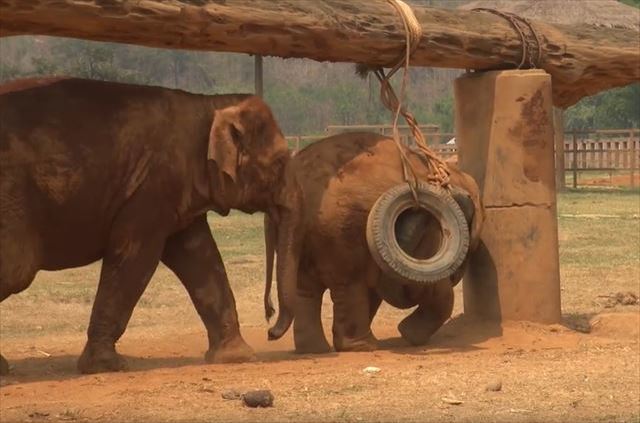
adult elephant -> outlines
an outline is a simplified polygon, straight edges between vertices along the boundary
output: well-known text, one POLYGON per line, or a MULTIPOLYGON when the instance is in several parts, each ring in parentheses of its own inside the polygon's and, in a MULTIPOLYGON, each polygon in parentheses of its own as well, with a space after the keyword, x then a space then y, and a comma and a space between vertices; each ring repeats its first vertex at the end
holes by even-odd
MULTIPOLYGON (((418 307, 399 324, 399 332, 410 344, 421 345, 450 317, 453 306, 453 286, 463 277, 465 262, 450 276, 423 286, 382 272, 370 252, 366 235, 369 213, 380 196, 391 188, 403 183, 401 159, 393 140, 377 134, 367 133, 347 133, 318 141, 300 152, 288 163, 280 190, 276 197, 278 206, 265 217, 265 233, 267 248, 267 276, 265 298, 267 319, 273 312, 269 295, 273 265, 273 251, 277 248, 277 268, 279 312, 278 321, 269 331, 270 339, 282 337, 293 320, 295 348, 299 352, 325 352, 329 350, 320 319, 322 295, 329 288, 333 302, 333 342, 337 351, 370 350, 376 348, 376 340, 369 328, 382 299, 399 308, 418 307)), ((399 216, 395 231, 403 240, 399 241, 411 256, 426 258, 438 251, 442 235, 438 236, 440 225, 433 215, 412 211, 399 216)), ((451 183, 454 188, 452 198, 458 205, 471 248, 475 248, 484 215, 477 186, 474 180, 451 164, 451 183)), ((417 154, 409 154, 409 159, 418 176, 426 180, 428 173, 427 167, 417 154)))
MULTIPOLYGON (((88 339, 77 366, 82 373, 125 370, 126 362, 116 351, 115 344, 125 330, 133 310, 160 261, 167 265, 183 283, 208 332, 209 348, 205 356, 207 363, 251 360, 253 353, 240 334, 235 303, 220 255, 207 223, 206 212, 211 209, 225 216, 232 207, 249 213, 267 209, 271 203, 271 189, 280 176, 288 157, 286 143, 267 105, 260 98, 248 95, 197 95, 177 90, 87 80, 53 78, 15 81, 0 87, 0 301, 27 288, 39 270, 61 270, 103 260, 99 284, 88 329, 88 339)), ((0 370, 6 374, 9 366, 3 357, 0 370)))

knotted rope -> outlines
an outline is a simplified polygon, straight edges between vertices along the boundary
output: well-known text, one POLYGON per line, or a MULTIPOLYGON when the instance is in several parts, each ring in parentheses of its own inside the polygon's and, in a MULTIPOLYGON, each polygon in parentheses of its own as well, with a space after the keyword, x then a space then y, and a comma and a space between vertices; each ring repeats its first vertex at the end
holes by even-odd
POLYGON ((399 151, 403 169, 403 176, 411 189, 414 200, 419 206, 416 189, 418 181, 417 175, 406 153, 407 147, 401 142, 398 127, 398 123, 400 116, 404 118, 410 129, 416 144, 418 151, 426 165, 429 172, 428 182, 447 187, 449 183, 449 171, 447 165, 428 147, 425 139, 414 116, 402 105, 406 92, 410 57, 418 47, 422 34, 422 29, 411 7, 401 0, 387 0, 395 9, 402 19, 405 31, 405 52, 386 75, 383 68, 377 68, 372 71, 382 85, 380 93, 382 104, 394 114, 393 125, 393 138, 399 151), (391 77, 402 68, 403 74, 400 91, 400 97, 397 96, 390 82, 391 77))
POLYGON ((529 20, 513 13, 505 12, 489 8, 475 8, 471 11, 477 11, 491 13, 506 19, 518 34, 521 40, 522 50, 522 57, 517 69, 521 69, 525 64, 528 59, 530 69, 539 67, 543 55, 542 50, 542 45, 539 37, 535 29, 529 20), (533 59, 533 52, 534 48, 525 35, 526 28, 530 31, 535 41, 537 51, 536 60, 533 59))

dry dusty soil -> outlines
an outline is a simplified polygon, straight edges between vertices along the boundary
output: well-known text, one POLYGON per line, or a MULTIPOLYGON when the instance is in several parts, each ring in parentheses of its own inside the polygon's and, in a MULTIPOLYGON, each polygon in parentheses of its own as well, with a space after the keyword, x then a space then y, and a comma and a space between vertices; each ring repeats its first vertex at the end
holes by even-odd
MULTIPOLYGON (((632 181, 630 173, 626 172, 619 172, 606 175, 591 177, 587 174, 579 178, 579 184, 586 186, 615 187, 637 187, 640 183, 640 175, 635 174, 632 181)), ((570 180, 566 186, 571 186, 572 180, 570 180)))
MULTIPOLYGON (((0 380, 0 422, 119 422, 138 421, 209 422, 429 421, 484 422, 640 422, 639 306, 618 301, 615 292, 639 294, 640 222, 637 217, 640 198, 637 194, 568 194, 561 197, 559 210, 564 324, 543 326, 526 323, 509 323, 499 326, 470 321, 461 315, 462 291, 457 287, 455 315, 425 348, 409 348, 399 337, 395 326, 406 312, 383 306, 374 323, 374 333, 382 341, 379 352, 314 355, 294 355, 290 334, 278 342, 267 342, 261 299, 263 263, 259 216, 233 215, 224 219, 211 217, 211 224, 224 256, 238 304, 243 334, 257 352, 257 361, 243 364, 205 365, 202 358, 206 345, 204 331, 179 282, 161 265, 117 348, 129 358, 130 372, 82 376, 75 371, 75 361, 82 348, 100 264, 55 273, 41 272, 30 289, 5 301, 0 308, 1 348, 12 367, 12 374, 0 380), (253 409, 243 406, 241 401, 222 399, 222 393, 231 389, 241 392, 251 389, 270 389, 275 397, 274 407, 253 409), (379 372, 363 372, 369 365, 379 368, 379 372)), ((324 327, 330 329, 331 307, 325 298, 324 327)))

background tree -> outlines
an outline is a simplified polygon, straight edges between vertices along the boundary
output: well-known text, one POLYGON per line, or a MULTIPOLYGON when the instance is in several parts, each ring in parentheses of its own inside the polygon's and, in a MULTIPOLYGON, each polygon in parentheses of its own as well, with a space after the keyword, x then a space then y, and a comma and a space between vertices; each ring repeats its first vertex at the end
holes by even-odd
POLYGON ((636 128, 640 127, 640 84, 634 84, 629 86, 608 91, 595 96, 589 97, 584 99, 569 109, 565 115, 565 127, 570 130, 604 129, 627 128, 636 128))

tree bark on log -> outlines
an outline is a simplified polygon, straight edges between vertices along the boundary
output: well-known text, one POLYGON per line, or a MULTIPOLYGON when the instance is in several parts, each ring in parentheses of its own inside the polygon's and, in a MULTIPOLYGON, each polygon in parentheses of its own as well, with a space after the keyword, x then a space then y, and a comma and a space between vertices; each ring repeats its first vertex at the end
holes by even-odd
MULTIPOLYGON (((0 0, 0 36, 23 35, 47 35, 126 43, 165 48, 233 52, 270 56, 308 58, 321 61, 365 63, 374 66, 389 66, 395 64, 404 48, 404 27, 393 7, 383 0, 277 0, 0 0)), ((541 41, 542 59, 538 66, 553 76, 554 104, 565 109, 583 97, 640 80, 640 53, 638 46, 640 31, 628 29, 615 29, 581 25, 553 25, 541 22, 531 21, 541 41)), ((515 69, 521 61, 522 49, 520 36, 506 19, 489 13, 416 7, 414 11, 423 28, 423 38, 411 61, 412 65, 480 70, 515 69)))

